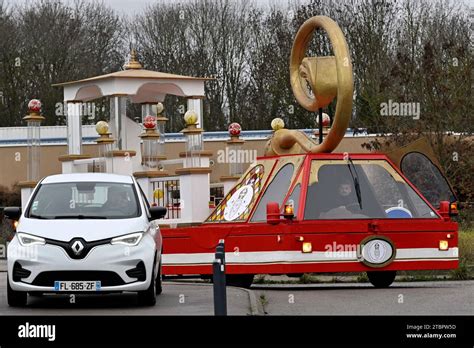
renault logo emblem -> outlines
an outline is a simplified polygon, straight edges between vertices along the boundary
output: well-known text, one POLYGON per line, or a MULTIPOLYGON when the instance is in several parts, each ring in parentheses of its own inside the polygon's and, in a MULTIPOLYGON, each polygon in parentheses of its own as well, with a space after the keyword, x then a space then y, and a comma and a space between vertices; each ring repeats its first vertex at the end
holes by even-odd
POLYGON ((71 246, 71 248, 75 255, 79 255, 81 253, 84 248, 83 242, 82 244, 81 241, 76 240, 71 246))

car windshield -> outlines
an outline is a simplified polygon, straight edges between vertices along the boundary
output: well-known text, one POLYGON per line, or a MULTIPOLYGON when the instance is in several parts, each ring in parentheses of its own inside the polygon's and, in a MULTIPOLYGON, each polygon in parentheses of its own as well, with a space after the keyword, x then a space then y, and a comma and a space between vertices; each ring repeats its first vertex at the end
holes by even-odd
POLYGON ((351 219, 384 218, 394 219, 399 218, 439 218, 430 207, 385 160, 355 160, 353 161, 313 161, 312 164, 305 208, 305 219, 351 219))
POLYGON ((42 184, 37 191, 31 202, 27 213, 27 217, 41 219, 121 219, 138 217, 140 213, 136 192, 132 184, 101 182, 70 182, 66 183, 60 183, 42 184))

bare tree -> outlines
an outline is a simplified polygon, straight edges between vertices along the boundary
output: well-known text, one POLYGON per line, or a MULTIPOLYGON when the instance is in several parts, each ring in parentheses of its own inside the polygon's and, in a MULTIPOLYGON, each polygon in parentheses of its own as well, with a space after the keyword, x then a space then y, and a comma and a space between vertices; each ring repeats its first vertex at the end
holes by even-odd
POLYGON ((116 70, 123 64, 124 48, 120 18, 110 9, 101 4, 92 4, 79 1, 69 8, 60 2, 43 0, 33 4, 29 3, 7 10, 2 6, 0 30, 6 39, 1 42, 2 48, 0 81, 2 81, 5 104, 0 106, 0 112, 8 113, 9 119, 1 119, 0 124, 9 125, 20 125, 22 116, 26 113, 26 102, 32 98, 40 98, 43 103, 43 112, 46 118, 45 124, 54 125, 65 121, 55 116, 57 102, 62 102, 62 90, 51 86, 54 83, 78 79, 116 70))

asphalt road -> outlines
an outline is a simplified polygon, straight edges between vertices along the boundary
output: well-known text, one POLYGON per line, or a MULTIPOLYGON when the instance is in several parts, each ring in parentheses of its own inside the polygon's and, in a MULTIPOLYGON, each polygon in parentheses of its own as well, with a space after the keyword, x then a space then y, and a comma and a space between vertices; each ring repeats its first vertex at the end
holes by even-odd
MULTIPOLYGON (((214 315, 213 298, 213 289, 211 284, 195 284, 171 282, 164 282, 163 293, 157 297, 157 304, 152 307, 138 307, 135 293, 92 295, 75 295, 75 302, 71 303, 70 295, 61 295, 47 294, 40 297, 28 297, 28 306, 24 308, 8 307, 6 293, 6 272, 0 272, 0 315, 56 315, 60 314, 75 315, 93 315, 97 314, 104 315, 214 315)), ((255 301, 253 301, 254 311, 252 312, 250 292, 244 289, 227 287, 228 299, 228 315, 246 315, 255 314, 257 310, 255 301)))
POLYGON ((332 284, 302 285, 297 288, 293 286, 291 289, 284 286, 274 286, 254 285, 252 289, 256 295, 257 299, 263 306, 265 313, 271 315, 474 315, 474 281, 438 281, 436 282, 399 282, 386 289, 377 289, 367 284, 354 283, 346 284, 332 284))
MULTIPOLYGON (((368 284, 354 283, 298 285, 253 285, 250 291, 238 288, 228 287, 228 315, 241 315, 264 314, 271 315, 474 315, 474 281, 440 281, 436 282, 397 282, 387 289, 376 289, 368 284)), ((195 284, 183 282, 165 282, 163 294, 157 297, 157 304, 153 307, 137 307, 135 293, 99 295, 76 295, 75 302, 71 303, 70 295, 45 295, 41 297, 29 297, 27 308, 12 308, 7 305, 6 294, 6 272, 0 272, 0 315, 56 315, 61 314, 86 315, 213 315, 213 290, 211 284, 195 284)))

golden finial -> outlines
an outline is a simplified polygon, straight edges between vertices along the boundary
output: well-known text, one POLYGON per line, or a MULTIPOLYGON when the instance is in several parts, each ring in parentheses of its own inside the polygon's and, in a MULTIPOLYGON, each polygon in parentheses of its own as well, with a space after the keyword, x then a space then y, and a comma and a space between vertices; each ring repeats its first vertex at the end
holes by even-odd
POLYGON ((187 126, 197 125, 196 124, 198 118, 196 112, 193 110, 189 110, 185 113, 184 118, 184 120, 187 126))
POLYGON ((271 128, 275 131, 282 129, 285 127, 284 121, 280 118, 274 118, 271 123, 271 128))
POLYGON ((130 54, 130 58, 128 62, 124 67, 126 70, 133 69, 142 69, 142 66, 138 60, 136 50, 133 48, 132 47, 130 54))
POLYGON ((96 132, 100 135, 104 135, 108 134, 109 128, 109 126, 107 122, 103 121, 98 121, 96 124, 96 132))

